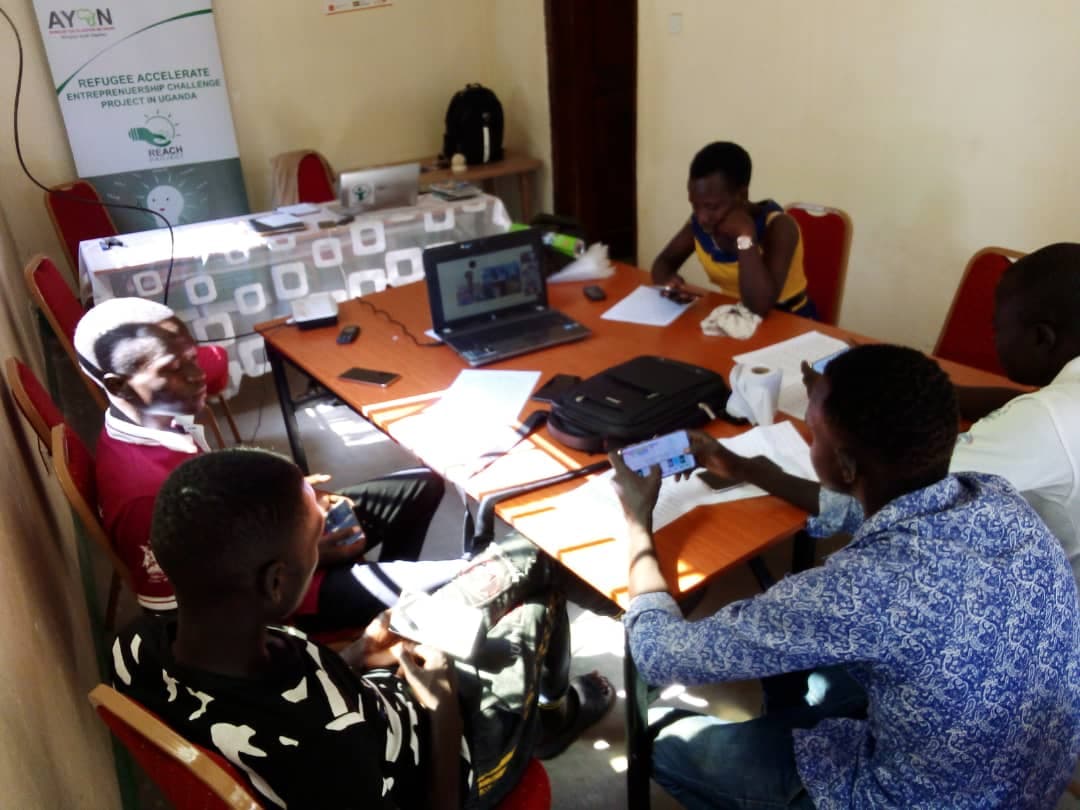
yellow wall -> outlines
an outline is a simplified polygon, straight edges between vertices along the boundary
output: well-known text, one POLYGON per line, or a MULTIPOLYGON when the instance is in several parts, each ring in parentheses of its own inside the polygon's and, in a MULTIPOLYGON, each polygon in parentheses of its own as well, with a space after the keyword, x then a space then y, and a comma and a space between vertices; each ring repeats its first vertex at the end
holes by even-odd
MULTIPOLYGON (((392 7, 326 17, 316 3, 291 0, 217 0, 215 14, 243 170, 251 204, 256 211, 269 205, 270 157, 282 151, 310 146, 324 153, 336 170, 436 154, 441 148, 446 107, 453 93, 469 82, 482 82, 501 96, 507 121, 505 145, 550 161, 550 145, 542 0, 402 0, 392 7)), ((72 180, 74 169, 30 1, 23 0, 10 12, 20 28, 27 57, 21 119, 24 153, 33 172, 48 185, 72 180)), ((0 171, 7 180, 0 188, 0 206, 8 214, 21 260, 41 251, 62 256, 41 202, 41 193, 20 174, 12 148, 0 151, 0 171)), ((0 89, 0 110, 10 110, 16 61, 6 33, 0 30, 0 75, 11 77, 0 89)), ((537 198, 550 204, 550 183, 543 172, 537 198)), ((498 193, 512 195, 517 186, 499 186, 498 193)))
POLYGON ((684 188, 690 159, 697 148, 712 140, 735 140, 749 149, 755 164, 751 196, 826 203, 846 208, 856 223, 841 325, 858 331, 924 348, 931 348, 967 258, 978 248, 993 243, 1028 251, 1053 241, 1080 239, 1080 164, 1075 155, 1080 136, 1080 106, 1074 103, 1080 78, 1075 35, 1080 26, 1080 6, 1070 0, 1036 0, 1020 4, 1003 0, 866 0, 783 0, 765 4, 688 0, 639 0, 639 257, 647 265, 689 214, 684 188), (683 33, 668 33, 669 13, 683 13, 683 33))
MULTIPOLYGON (((0 658, 4 669, 0 684, 0 784, 3 788, 2 806, 16 808, 88 808, 120 806, 106 729, 96 718, 85 697, 90 688, 99 681, 79 575, 70 514, 64 505, 54 478, 41 461, 32 435, 16 412, 5 385, 0 386, 0 455, 4 460, 3 484, 0 488, 0 545, 3 549, 3 563, 0 567, 0 658)), ((37 367, 37 349, 7 222, 0 210, 0 359, 16 354, 37 367)))

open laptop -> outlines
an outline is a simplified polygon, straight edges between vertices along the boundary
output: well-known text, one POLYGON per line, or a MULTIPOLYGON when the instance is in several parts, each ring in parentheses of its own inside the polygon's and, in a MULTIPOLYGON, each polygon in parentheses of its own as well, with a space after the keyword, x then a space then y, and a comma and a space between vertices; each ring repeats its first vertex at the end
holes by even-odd
POLYGON ((438 336, 472 366, 479 366, 514 356, 581 339, 591 334, 590 330, 562 313, 548 307, 546 284, 541 270, 542 258, 541 233, 534 228, 467 241, 427 248, 423 255, 428 294, 434 330, 438 336))
POLYGON ((353 214, 388 208, 411 206, 416 204, 419 187, 420 163, 410 163, 342 172, 339 182, 339 199, 342 209, 353 214))

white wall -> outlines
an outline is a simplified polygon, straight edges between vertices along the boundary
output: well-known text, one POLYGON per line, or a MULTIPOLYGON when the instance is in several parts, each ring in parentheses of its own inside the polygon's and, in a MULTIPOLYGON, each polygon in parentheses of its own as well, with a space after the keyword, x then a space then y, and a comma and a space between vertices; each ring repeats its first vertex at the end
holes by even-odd
POLYGON ((639 0, 639 257, 646 266, 689 213, 684 191, 689 161, 699 147, 712 140, 734 140, 748 148, 755 162, 751 196, 839 205, 853 216, 855 228, 842 320, 845 328, 927 349, 932 346, 966 261, 977 248, 993 243, 1028 251, 1053 241, 1080 239, 1080 176, 1075 149, 1080 139, 1080 68, 1075 33, 1080 27, 1080 5, 1066 0, 1034 0, 1022 4, 999 0, 863 0, 778 0, 762 4, 693 0, 639 0), (683 13, 683 33, 668 33, 669 13, 683 13))

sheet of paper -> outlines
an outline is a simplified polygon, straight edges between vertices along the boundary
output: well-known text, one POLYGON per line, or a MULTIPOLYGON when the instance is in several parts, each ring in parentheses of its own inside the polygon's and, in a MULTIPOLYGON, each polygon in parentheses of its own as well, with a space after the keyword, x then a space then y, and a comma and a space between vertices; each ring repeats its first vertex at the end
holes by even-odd
POLYGON ((655 326, 667 326, 673 322, 696 302, 678 304, 661 296, 658 288, 643 284, 602 314, 603 319, 655 326))
POLYGON ((438 404, 428 410, 429 414, 435 413, 447 415, 451 418, 472 422, 499 422, 506 424, 513 423, 538 382, 540 371, 463 370, 443 394, 438 404))
MULTIPOLYGON (((791 474, 817 480, 811 464, 808 444, 789 421, 756 428, 721 442, 734 452, 748 456, 765 455, 791 474)), ((765 491, 755 486, 742 484, 715 491, 695 474, 688 479, 679 482, 672 477, 663 479, 653 515, 654 531, 662 528, 698 506, 714 504, 766 495, 765 491)), ((599 531, 611 531, 612 526, 623 527, 625 518, 611 483, 614 473, 610 471, 592 479, 560 499, 560 508, 567 508, 587 517, 590 526, 605 527, 599 531)))
POLYGON ((505 452, 520 439, 516 431, 519 414, 539 380, 539 371, 464 370, 443 394, 439 401, 420 414, 397 423, 395 439, 405 447, 425 448, 423 460, 443 475, 454 480, 465 478, 488 461, 493 453, 505 452))
POLYGON ((765 455, 789 474, 815 481, 818 480, 811 461, 809 445, 790 421, 784 421, 767 426, 760 426, 732 438, 719 440, 723 445, 733 452, 746 457, 765 455))
POLYGON ((799 419, 804 419, 808 400, 802 380, 801 361, 813 362, 848 347, 845 342, 816 331, 812 331, 761 349, 735 356, 735 363, 764 366, 784 371, 778 405, 779 410, 799 419))
POLYGON ((283 214, 298 216, 302 216, 316 214, 323 211, 322 206, 311 203, 298 203, 296 204, 279 206, 276 211, 283 214))

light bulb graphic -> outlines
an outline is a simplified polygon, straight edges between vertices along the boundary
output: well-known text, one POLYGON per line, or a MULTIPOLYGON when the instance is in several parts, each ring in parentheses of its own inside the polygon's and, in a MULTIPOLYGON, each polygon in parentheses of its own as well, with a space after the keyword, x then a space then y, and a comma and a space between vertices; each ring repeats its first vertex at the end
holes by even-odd
POLYGON ((176 187, 169 185, 158 185, 147 194, 146 207, 164 216, 172 226, 177 224, 184 206, 184 197, 176 187))

